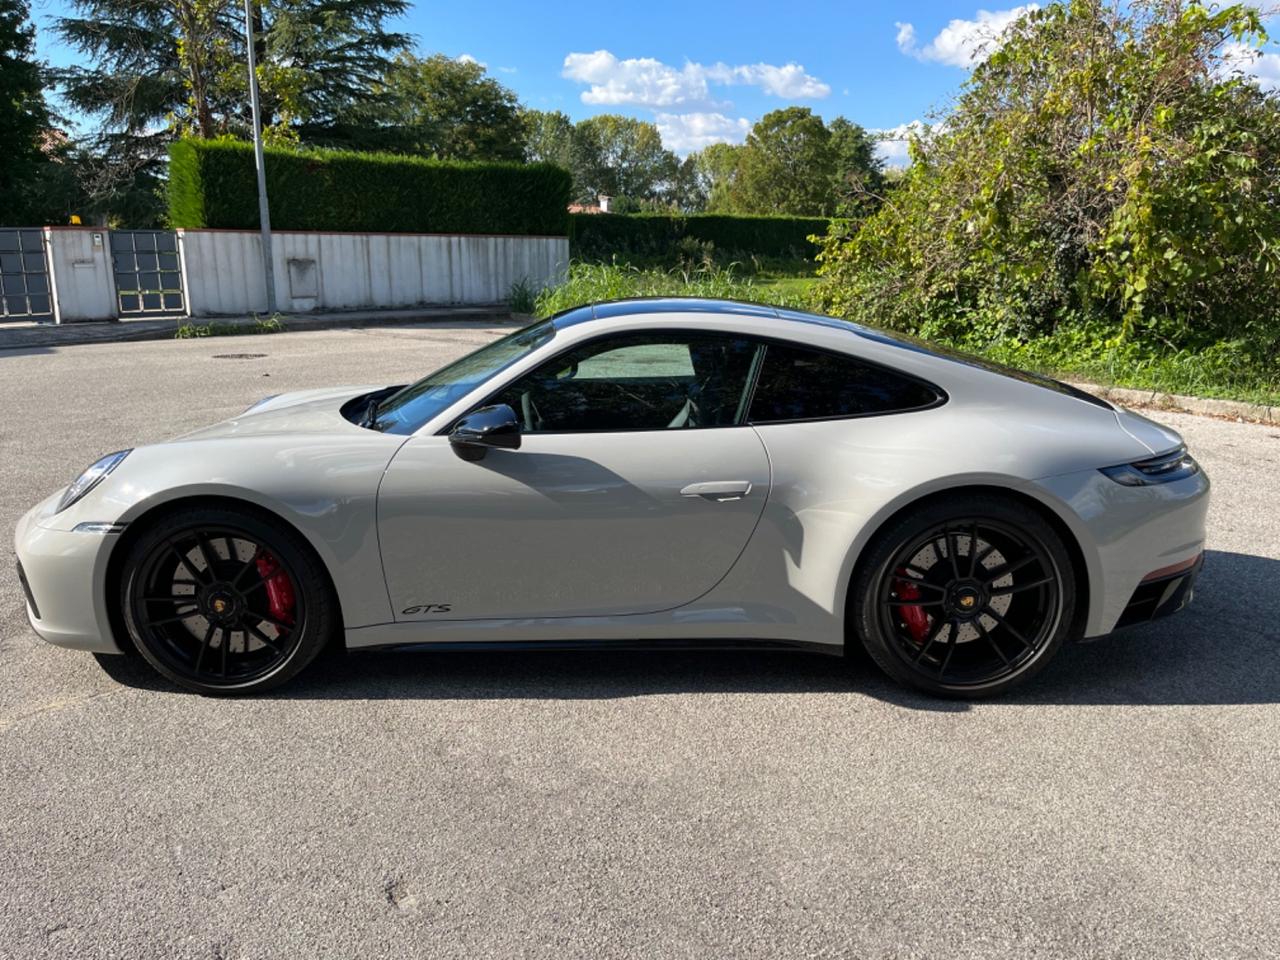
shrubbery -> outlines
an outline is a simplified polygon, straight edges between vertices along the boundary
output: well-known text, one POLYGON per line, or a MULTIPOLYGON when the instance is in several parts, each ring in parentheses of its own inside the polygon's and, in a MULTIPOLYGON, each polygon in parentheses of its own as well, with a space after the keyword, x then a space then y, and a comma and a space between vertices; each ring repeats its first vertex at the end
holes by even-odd
POLYGON ((1070 358, 1051 350, 1077 368, 1113 360, 1128 370, 1198 353, 1233 358, 1230 366, 1274 383, 1280 342, 1280 100, 1239 75, 1227 55, 1250 53, 1264 37, 1256 11, 1243 5, 1219 9, 1165 0, 1068 0, 1029 14, 1009 30, 1000 49, 975 69, 953 112, 913 146, 915 163, 881 208, 857 230, 833 226, 820 255, 819 306, 840 315, 1008 355, 1027 348, 1027 361, 1049 362, 1046 344, 1071 345, 1070 358))
POLYGON ((617 214, 574 214, 571 218, 571 249, 575 257, 584 260, 607 261, 618 258, 664 259, 709 243, 717 254, 744 259, 755 257, 783 259, 812 259, 817 249, 810 236, 826 234, 830 220, 823 218, 711 215, 617 214))
MULTIPOLYGON (((565 235, 568 228, 569 173, 549 164, 445 162, 412 157, 346 151, 270 149, 265 153, 272 226, 279 229, 332 231, 565 235)), ((174 227, 251 229, 259 226, 255 165, 252 144, 227 140, 184 140, 171 145, 169 177, 170 220, 174 227)))

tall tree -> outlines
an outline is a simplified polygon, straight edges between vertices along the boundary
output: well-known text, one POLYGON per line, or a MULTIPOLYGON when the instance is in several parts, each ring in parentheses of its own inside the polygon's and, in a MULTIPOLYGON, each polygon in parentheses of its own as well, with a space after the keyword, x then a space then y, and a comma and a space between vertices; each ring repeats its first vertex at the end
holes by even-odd
POLYGON ((832 187, 836 166, 831 134, 820 117, 807 108, 789 107, 765 114, 754 126, 742 151, 733 191, 735 205, 740 212, 804 215, 831 215, 835 206, 832 187))
POLYGON ((572 170, 579 199, 590 199, 603 194, 639 202, 660 200, 674 176, 677 163, 675 155, 663 147, 659 131, 653 123, 618 115, 600 114, 578 122, 574 132, 572 170))
POLYGON ((876 142, 863 127, 842 117, 836 117, 829 125, 834 163, 832 188, 834 196, 834 212, 837 216, 855 218, 864 216, 875 211, 884 188, 884 165, 876 153, 876 142))
POLYGON ((519 161, 525 157, 525 127, 514 92, 486 74, 484 66, 473 61, 452 59, 440 53, 422 59, 405 50, 395 58, 381 81, 377 82, 378 100, 362 113, 384 148, 450 159, 519 161))
POLYGON ((713 143, 692 155, 702 191, 707 196, 706 207, 711 212, 729 213, 735 210, 734 190, 743 149, 740 145, 725 143, 713 143))
MULTIPOLYGON (((86 64, 61 70, 58 76, 67 100, 77 109, 98 116, 106 133, 135 137, 161 129, 165 136, 184 134, 206 137, 244 132, 249 126, 243 7, 237 0, 73 0, 77 16, 58 18, 55 28, 64 41, 80 51, 86 64)), ((265 124, 293 133, 320 135, 354 104, 376 99, 374 86, 389 66, 391 54, 407 45, 408 36, 386 30, 386 21, 405 12, 407 0, 266 0, 260 5, 254 32, 265 124)))
POLYGON ((0 139, 4 145, 0 150, 0 224, 19 224, 29 213, 27 192, 48 160, 42 148, 49 133, 50 119, 43 96, 42 68, 35 58, 34 30, 25 0, 0 0, 0 139))
POLYGON ((574 125, 572 120, 562 111, 542 111, 534 109, 526 109, 521 113, 525 129, 524 138, 527 160, 531 162, 549 162, 572 172, 574 157, 574 125))

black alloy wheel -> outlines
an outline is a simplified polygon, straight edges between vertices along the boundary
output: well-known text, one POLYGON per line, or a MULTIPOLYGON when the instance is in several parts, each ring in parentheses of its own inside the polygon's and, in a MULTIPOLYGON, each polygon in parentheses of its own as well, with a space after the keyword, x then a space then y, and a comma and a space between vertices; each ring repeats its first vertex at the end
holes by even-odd
POLYGON ((326 580, 313 555, 293 532, 275 528, 255 512, 211 508, 186 511, 161 519, 134 543, 125 562, 121 599, 129 632, 140 653, 163 675, 183 686, 206 694, 244 693, 267 689, 292 677, 319 653, 333 630, 335 606, 326 580))
POLYGON ((1070 559, 1059 535, 1039 513, 1013 500, 977 496, 958 502, 935 501, 917 514, 903 518, 872 546, 858 577, 856 627, 870 655, 889 675, 932 693, 957 696, 982 696, 1003 692, 1041 669, 1072 628, 1075 617, 1075 585, 1070 559))

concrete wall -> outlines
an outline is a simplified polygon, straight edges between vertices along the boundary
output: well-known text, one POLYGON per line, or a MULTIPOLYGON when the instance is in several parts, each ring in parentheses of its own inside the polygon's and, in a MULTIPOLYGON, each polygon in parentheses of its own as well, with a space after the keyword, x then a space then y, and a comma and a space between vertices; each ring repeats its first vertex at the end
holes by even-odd
MULTIPOLYGON (((277 308, 286 312, 410 306, 425 304, 485 304, 506 300, 513 284, 522 280, 538 287, 563 280, 569 261, 568 238, 543 237, 323 233, 285 231, 272 233, 277 308)), ((261 313, 267 309, 259 232, 251 231, 211 230, 178 230, 188 308, 193 316, 261 313)))
POLYGON ((111 319, 118 316, 107 230, 100 228, 61 227, 45 227, 44 232, 51 284, 54 294, 54 314, 56 322, 111 319))

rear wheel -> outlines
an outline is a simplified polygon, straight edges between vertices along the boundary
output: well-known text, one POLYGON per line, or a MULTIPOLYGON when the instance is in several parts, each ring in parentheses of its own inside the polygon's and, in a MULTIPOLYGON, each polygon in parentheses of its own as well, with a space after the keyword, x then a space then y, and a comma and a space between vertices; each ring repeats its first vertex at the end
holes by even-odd
POLYGON ((968 698, 1002 693, 1040 671, 1059 648, 1072 627, 1076 599, 1075 582, 1069 555, 1059 535, 1038 512, 1014 500, 980 494, 931 503, 893 523, 870 547, 853 586, 854 626, 868 653, 888 675, 930 693, 968 698))
POLYGON ((337 622, 336 605, 320 564, 293 531, 276 526, 255 512, 213 507, 184 510, 161 518, 131 546, 122 570, 121 602, 127 629, 140 654, 161 674, 183 687, 206 694, 240 694, 264 690, 281 684, 302 670, 323 649, 337 622))

